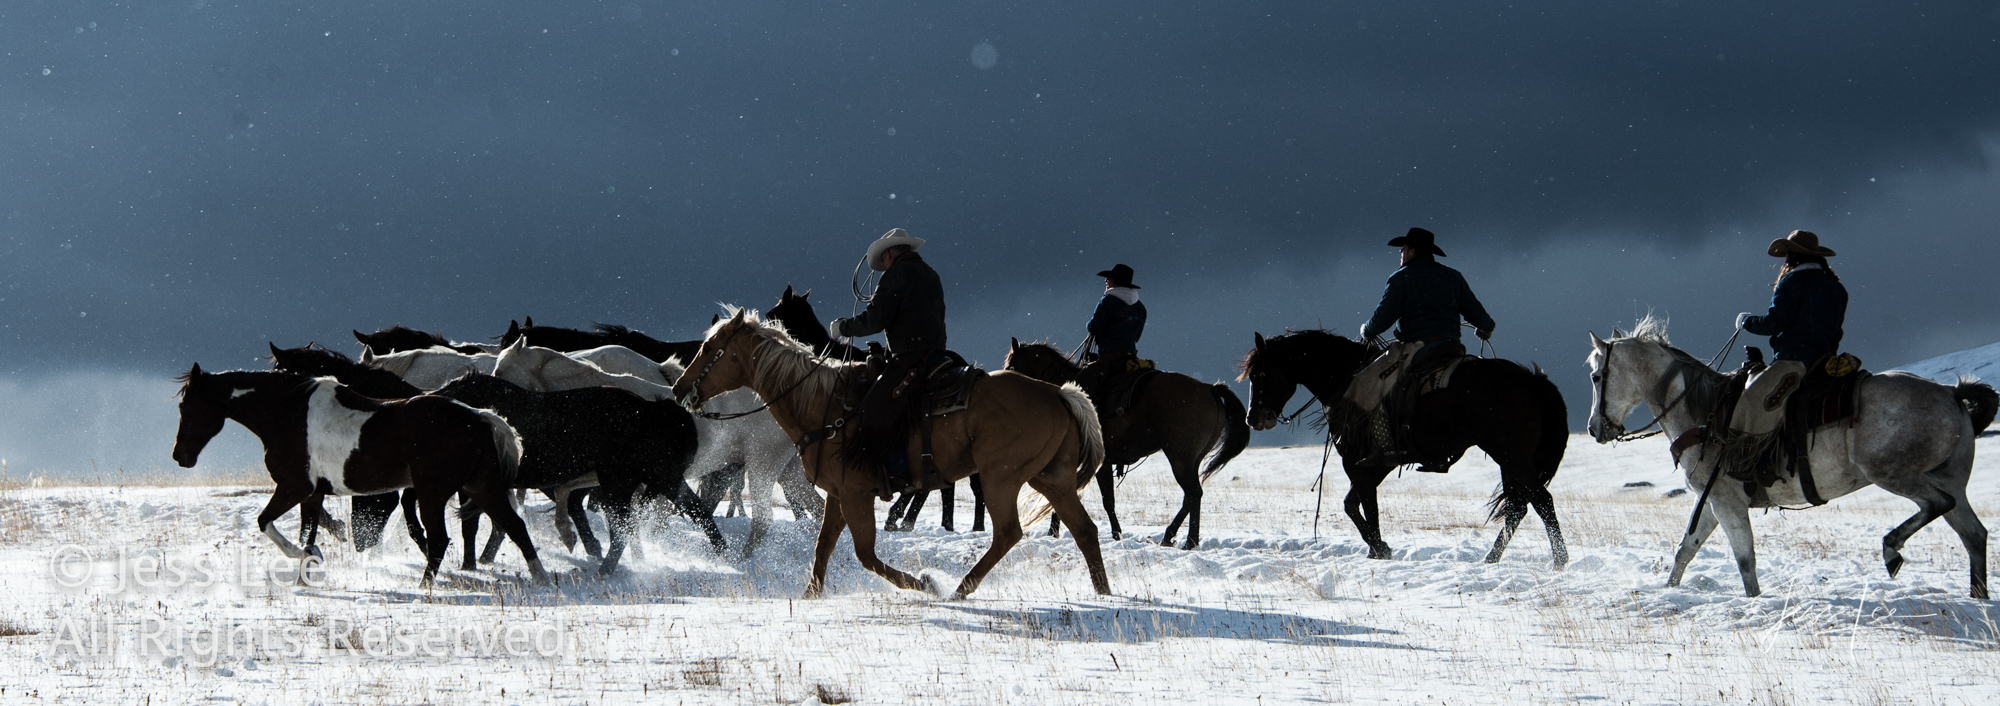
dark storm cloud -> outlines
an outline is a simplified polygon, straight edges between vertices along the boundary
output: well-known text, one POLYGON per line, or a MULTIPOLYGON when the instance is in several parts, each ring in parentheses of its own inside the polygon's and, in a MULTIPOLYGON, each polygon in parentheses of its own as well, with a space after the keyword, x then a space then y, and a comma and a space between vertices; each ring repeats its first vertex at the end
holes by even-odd
MULTIPOLYGON (((767 305, 786 284, 817 286, 823 315, 846 313, 845 276, 867 240, 896 225, 928 238, 951 287, 955 343, 990 360, 1008 335, 1073 337, 1094 296, 1087 274, 1119 260, 1136 265, 1156 301, 1177 302, 1148 335, 1165 362, 1219 378, 1253 327, 1325 324, 1350 331, 1389 268, 1379 243, 1415 223, 1439 230, 1455 264, 1616 244, 1691 255, 1782 212, 1816 217, 1893 203, 1892 185, 1986 170, 1981 141, 2000 120, 2000 18, 1992 3, 1262 3, 350 2, 309 5, 199 1, 11 3, 0 9, 0 368, 20 372, 84 365, 167 371, 194 359, 247 366, 266 337, 290 345, 401 321, 470 339, 494 334, 521 314, 551 323, 624 322, 670 337, 694 335, 717 300, 767 305)), ((1525 324, 1552 311, 1497 311, 1517 350, 1569 358, 1566 335, 1605 321, 1595 309, 1555 323, 1525 324)), ((1513 275, 1473 272, 1492 300, 1547 306, 1565 301, 1562 277, 1513 275)), ((1734 313, 1744 294, 1657 292, 1618 297, 1734 313)), ((1767 271, 1740 285, 1755 303, 1767 271)))

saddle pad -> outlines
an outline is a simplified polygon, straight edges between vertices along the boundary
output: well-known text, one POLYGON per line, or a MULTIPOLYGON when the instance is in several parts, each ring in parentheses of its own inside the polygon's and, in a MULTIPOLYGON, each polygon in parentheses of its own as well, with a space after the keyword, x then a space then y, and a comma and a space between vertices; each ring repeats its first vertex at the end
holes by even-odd
POLYGON ((1421 373, 1417 380, 1417 394, 1421 396, 1439 390, 1446 389, 1453 374, 1460 364, 1476 357, 1468 355, 1454 357, 1421 373))

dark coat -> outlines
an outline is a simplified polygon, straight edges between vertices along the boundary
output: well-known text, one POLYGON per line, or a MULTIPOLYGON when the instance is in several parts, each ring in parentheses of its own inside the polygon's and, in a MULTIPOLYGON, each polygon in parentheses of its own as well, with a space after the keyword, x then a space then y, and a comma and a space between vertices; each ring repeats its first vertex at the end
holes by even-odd
POLYGON ((1483 331, 1491 332, 1495 324, 1458 271, 1429 259, 1413 262, 1399 269, 1389 278, 1383 299, 1363 330, 1363 337, 1371 339, 1389 330, 1392 325, 1398 326, 1397 338, 1401 340, 1460 340, 1460 317, 1483 331))
POLYGON ((873 299, 865 311, 842 325, 840 332, 847 336, 860 337, 886 332, 887 345, 892 354, 947 348, 947 333, 945 319, 946 307, 940 277, 914 252, 907 252, 897 257, 890 269, 883 274, 873 299))
POLYGON ((1817 267, 1809 269, 1796 269, 1782 278, 1777 286, 1767 313, 1761 316, 1750 316, 1744 324, 1744 330, 1752 334, 1768 336, 1776 359, 1812 362, 1824 355, 1838 352, 1843 333, 1843 323, 1849 296, 1843 285, 1829 271, 1817 267))
POLYGON ((1142 301, 1136 301, 1129 305, 1117 297, 1106 294, 1097 306, 1087 326, 1087 332, 1093 336, 1100 355, 1108 356, 1124 353, 1136 353, 1136 344, 1141 338, 1146 321, 1147 311, 1142 301))

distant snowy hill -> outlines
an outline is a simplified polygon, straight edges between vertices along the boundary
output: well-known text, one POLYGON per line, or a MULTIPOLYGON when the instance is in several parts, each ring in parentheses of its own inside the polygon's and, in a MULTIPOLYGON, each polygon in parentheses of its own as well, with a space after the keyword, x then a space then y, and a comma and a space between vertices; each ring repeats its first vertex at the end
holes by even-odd
POLYGON ((1924 376, 1944 383, 1955 383, 1958 375, 1968 375, 1989 381, 2000 382, 2000 342, 1988 345, 1947 354, 1896 368, 1924 376))

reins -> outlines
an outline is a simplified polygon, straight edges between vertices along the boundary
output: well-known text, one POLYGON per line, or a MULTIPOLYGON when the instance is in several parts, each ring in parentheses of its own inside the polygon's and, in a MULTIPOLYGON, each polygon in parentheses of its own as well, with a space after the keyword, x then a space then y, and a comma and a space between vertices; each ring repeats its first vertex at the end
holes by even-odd
MULTIPOLYGON (((1691 385, 1684 381, 1682 392, 1656 416, 1653 421, 1635 431, 1626 432, 1613 439, 1618 442, 1628 442, 1652 437, 1664 433, 1664 421, 1680 403, 1686 399, 1691 385), (1661 427, 1652 431, 1645 431, 1656 426, 1661 427)), ((1716 365, 1732 348, 1743 329, 1739 326, 1725 344, 1707 364, 1709 370, 1714 370, 1716 365)), ((1601 406, 1605 398, 1604 390, 1609 378, 1609 345, 1607 345, 1605 360, 1607 371, 1601 375, 1596 387, 1601 406)), ((1600 408, 1599 414, 1604 414, 1600 408)))

